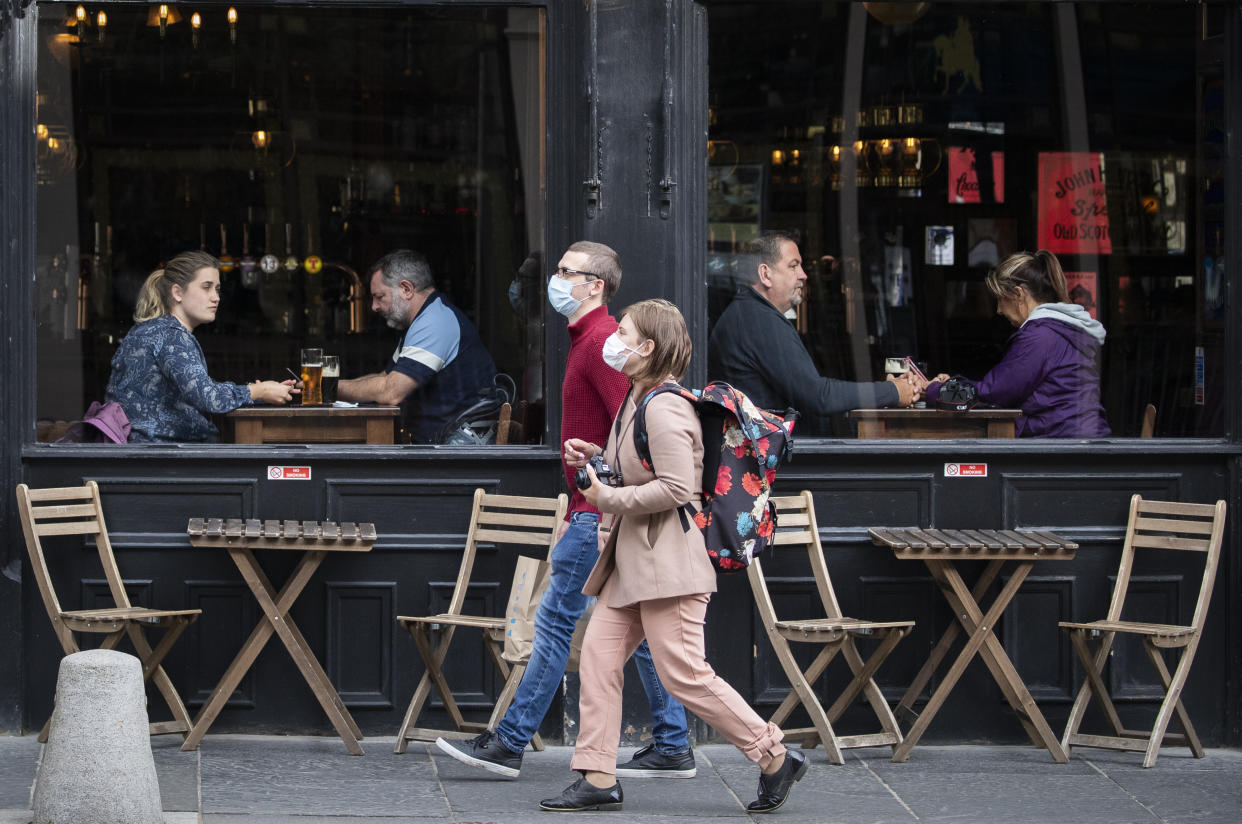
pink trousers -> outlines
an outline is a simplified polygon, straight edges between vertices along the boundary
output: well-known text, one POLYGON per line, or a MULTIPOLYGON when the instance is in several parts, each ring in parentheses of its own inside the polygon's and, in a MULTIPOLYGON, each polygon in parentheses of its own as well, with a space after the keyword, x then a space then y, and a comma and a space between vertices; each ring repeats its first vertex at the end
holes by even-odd
POLYGON ((573 770, 615 773, 622 716, 623 667, 643 638, 647 639, 656 668, 664 687, 696 715, 716 729, 762 770, 785 752, 782 730, 762 719, 739 694, 714 672, 705 659, 704 622, 710 593, 640 602, 621 609, 606 606, 611 580, 604 587, 584 637, 580 669, 580 730, 571 764, 573 770))

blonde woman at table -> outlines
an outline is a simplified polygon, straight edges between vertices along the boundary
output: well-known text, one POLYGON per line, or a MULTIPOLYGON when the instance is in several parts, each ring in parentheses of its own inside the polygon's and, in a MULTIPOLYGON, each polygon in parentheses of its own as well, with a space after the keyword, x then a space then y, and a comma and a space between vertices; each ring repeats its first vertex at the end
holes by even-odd
MULTIPOLYGON (((997 300, 997 312, 1015 327, 1001 362, 975 383, 979 401, 999 407, 1021 406, 1023 414, 1016 422, 1016 435, 1023 437, 1095 438, 1111 435, 1100 399, 1099 355, 1106 336, 1104 327, 1080 305, 1070 301, 1062 267, 1054 254, 1041 249, 1034 254, 1023 252, 1009 256, 987 275, 986 284, 997 300)), ((939 399, 941 384, 950 377, 942 373, 926 386, 925 395, 930 406, 939 399)))
POLYGON ((623 666, 645 637, 662 684, 685 705, 760 766, 758 798, 747 806, 750 812, 769 812, 781 807, 807 767, 802 754, 782 746, 783 731, 762 719, 706 662, 703 628, 708 601, 716 588, 716 575, 698 528, 683 529, 677 510, 682 504, 700 504, 703 446, 699 419, 689 401, 671 392, 652 397, 645 417, 653 470, 644 468, 634 446, 635 404, 663 382, 681 379, 691 358, 691 342, 682 316, 675 305, 659 299, 643 301, 626 309, 616 332, 603 343, 604 362, 628 376, 631 385, 605 448, 574 438, 564 442, 565 463, 582 468, 597 454, 622 475, 615 486, 604 486, 588 466, 591 485, 582 492, 590 503, 614 518, 609 536, 582 592, 600 597, 584 638, 580 670, 580 729, 571 767, 583 776, 560 794, 540 803, 545 811, 620 810, 624 796, 615 774, 622 713, 623 666))
POLYGON ((130 442, 217 442, 220 433, 205 415, 223 413, 258 402, 286 404, 295 392, 294 381, 260 381, 246 385, 213 381, 208 374, 202 349, 192 333, 200 325, 215 321, 220 301, 219 261, 205 252, 192 251, 181 253, 150 274, 140 292, 134 316, 136 325, 127 333, 111 362, 111 374, 106 391, 106 400, 120 403, 131 423, 130 442))

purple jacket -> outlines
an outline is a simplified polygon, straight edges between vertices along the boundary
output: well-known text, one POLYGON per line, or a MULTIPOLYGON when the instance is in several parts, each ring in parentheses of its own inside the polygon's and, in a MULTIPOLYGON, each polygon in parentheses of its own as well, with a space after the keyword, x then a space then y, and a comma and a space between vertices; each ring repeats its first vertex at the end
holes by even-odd
MULTIPOLYGON (((1100 399, 1100 381, 1097 360, 1105 335, 1104 328, 1077 304, 1041 304, 1009 339, 1007 351, 1001 362, 976 383, 980 402, 999 407, 1021 407, 1023 414, 1016 422, 1016 434, 1021 437, 1095 438, 1111 435, 1100 399)), ((933 382, 925 393, 930 404, 938 400, 940 384, 933 382)))

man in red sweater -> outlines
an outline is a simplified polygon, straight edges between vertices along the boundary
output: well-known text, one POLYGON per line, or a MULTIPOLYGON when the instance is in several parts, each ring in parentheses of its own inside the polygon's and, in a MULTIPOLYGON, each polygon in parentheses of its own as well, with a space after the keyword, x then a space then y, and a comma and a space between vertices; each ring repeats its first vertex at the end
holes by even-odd
MULTIPOLYGON (((597 558, 599 511, 587 502, 573 480, 574 470, 564 465, 566 480, 573 495, 552 554, 550 580, 536 611, 535 632, 529 664, 507 713, 496 728, 468 741, 437 739, 437 747, 460 762, 511 778, 519 776, 523 751, 538 729, 563 678, 575 626, 588 602, 581 590, 597 558)), ((548 283, 548 296, 553 308, 568 319, 571 343, 562 388, 561 443, 573 437, 595 443, 606 443, 611 425, 629 388, 626 376, 602 361, 603 342, 618 328, 618 321, 611 316, 606 305, 621 283, 621 267, 618 253, 604 244, 582 241, 570 245, 548 283)), ((653 744, 638 751, 630 762, 617 768, 617 776, 692 778, 696 773, 683 706, 660 683, 645 640, 634 653, 634 661, 650 701, 654 719, 653 744)))

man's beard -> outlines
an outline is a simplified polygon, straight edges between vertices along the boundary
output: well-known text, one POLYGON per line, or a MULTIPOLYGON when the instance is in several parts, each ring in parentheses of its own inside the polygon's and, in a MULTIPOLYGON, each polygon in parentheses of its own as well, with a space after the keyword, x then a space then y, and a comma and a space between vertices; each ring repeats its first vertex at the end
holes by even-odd
POLYGON ((398 298, 394 297, 388 311, 383 316, 387 325, 391 328, 397 330, 402 330, 407 326, 406 319, 408 315, 409 303, 398 298))

